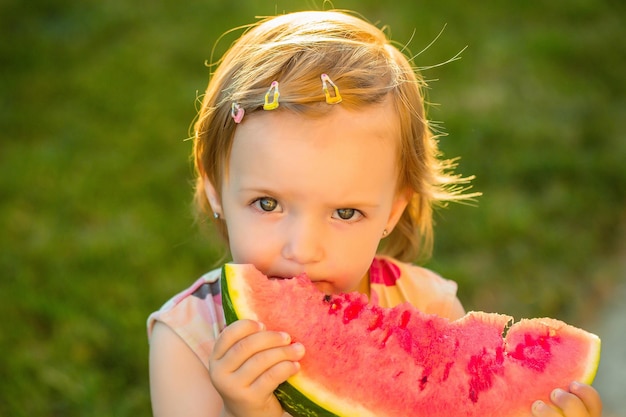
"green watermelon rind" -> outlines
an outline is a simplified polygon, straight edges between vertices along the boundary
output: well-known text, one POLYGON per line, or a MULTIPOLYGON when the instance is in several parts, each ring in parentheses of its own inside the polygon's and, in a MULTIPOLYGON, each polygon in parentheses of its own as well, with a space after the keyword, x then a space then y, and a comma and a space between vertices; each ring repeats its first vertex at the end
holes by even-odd
MULTIPOLYGON (((340 417, 315 403, 288 382, 284 382, 275 390, 275 394, 281 404, 283 409, 295 417, 340 417)), ((222 270, 221 286, 222 292, 222 301, 225 319, 227 324, 231 324, 239 319, 236 309, 231 299, 230 293, 229 282, 227 278, 227 270, 229 266, 225 265, 222 270)))
POLYGON ((231 300, 229 287, 228 285, 228 281, 226 277, 226 272, 227 266, 224 266, 222 270, 221 285, 222 301, 224 313, 225 320, 227 325, 228 325, 238 320, 238 317, 233 304, 231 300))
POLYGON ((295 417, 341 417, 321 407, 303 394, 288 382, 283 382, 274 392, 285 411, 295 417))

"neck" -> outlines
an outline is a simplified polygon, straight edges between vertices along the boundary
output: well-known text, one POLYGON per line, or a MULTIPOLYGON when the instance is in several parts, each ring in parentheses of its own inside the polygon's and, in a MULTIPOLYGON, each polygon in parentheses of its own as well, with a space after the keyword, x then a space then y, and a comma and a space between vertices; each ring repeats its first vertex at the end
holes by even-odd
POLYGON ((369 271, 368 271, 361 280, 355 289, 355 291, 366 295, 370 298, 370 288, 369 271))

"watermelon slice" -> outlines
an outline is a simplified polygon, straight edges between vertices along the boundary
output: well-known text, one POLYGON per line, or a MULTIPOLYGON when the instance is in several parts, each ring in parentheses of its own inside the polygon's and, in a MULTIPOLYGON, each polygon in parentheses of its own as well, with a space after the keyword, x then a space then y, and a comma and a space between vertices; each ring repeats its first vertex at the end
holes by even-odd
POLYGON ((533 401, 540 399, 547 401, 550 393, 556 387, 566 388, 571 381, 592 382, 599 362, 600 340, 597 336, 553 319, 522 320, 514 325, 510 316, 472 311, 456 322, 425 314, 406 304, 389 309, 369 304, 366 296, 358 293, 330 295, 319 292, 305 275, 289 279, 269 279, 250 265, 227 264, 223 269, 222 288, 225 315, 228 323, 243 318, 257 320, 265 324, 268 329, 285 331, 307 348, 299 372, 277 388, 276 394, 284 409, 294 416, 422 417, 468 416, 528 416, 533 401))

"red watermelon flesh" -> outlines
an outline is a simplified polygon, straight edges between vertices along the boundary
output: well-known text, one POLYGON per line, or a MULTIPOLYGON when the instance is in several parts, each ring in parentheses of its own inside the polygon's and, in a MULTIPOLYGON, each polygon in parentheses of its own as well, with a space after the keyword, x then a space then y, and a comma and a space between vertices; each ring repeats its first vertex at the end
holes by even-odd
POLYGON ((454 321, 422 313, 407 303, 390 309, 368 304, 367 296, 357 293, 327 295, 318 291, 305 275, 289 279, 268 279, 251 265, 225 265, 223 283, 226 315, 229 319, 248 318, 262 322, 271 330, 285 331, 306 347, 306 353, 301 362, 301 371, 280 387, 278 394, 284 407, 294 415, 433 417, 456 416, 528 416, 533 401, 540 399, 547 401, 551 391, 558 387, 566 388, 574 380, 591 383, 599 361, 600 341, 596 336, 554 319, 523 320, 513 325, 510 316, 472 311, 461 319, 454 321))

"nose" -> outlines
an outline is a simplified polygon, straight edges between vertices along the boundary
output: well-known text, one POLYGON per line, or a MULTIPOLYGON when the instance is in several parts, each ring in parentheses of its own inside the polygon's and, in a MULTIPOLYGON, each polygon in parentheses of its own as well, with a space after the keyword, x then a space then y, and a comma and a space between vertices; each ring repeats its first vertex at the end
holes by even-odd
POLYGON ((300 219, 290 223, 287 228, 286 235, 287 236, 282 250, 282 254, 285 259, 301 264, 309 264, 318 262, 324 257, 323 240, 323 227, 314 221, 305 219, 300 219))

